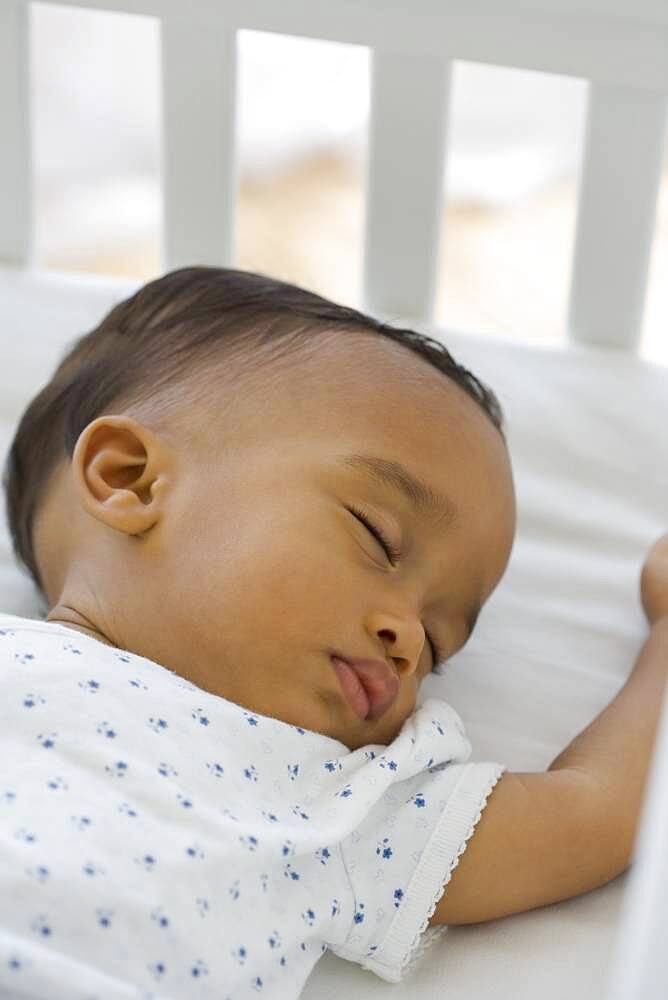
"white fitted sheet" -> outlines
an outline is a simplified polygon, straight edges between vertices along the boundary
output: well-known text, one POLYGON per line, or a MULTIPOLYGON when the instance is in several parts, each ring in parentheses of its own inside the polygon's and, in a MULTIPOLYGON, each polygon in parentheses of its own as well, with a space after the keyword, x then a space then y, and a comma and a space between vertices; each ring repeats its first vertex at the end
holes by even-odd
MULTIPOLYGON (((440 696, 454 705, 464 720, 474 748, 472 760, 502 760, 511 770, 542 771, 559 751, 598 714, 623 684, 647 632, 638 591, 639 572, 648 546, 668 525, 668 370, 609 349, 568 346, 538 347, 460 332, 422 327, 495 390, 505 410, 518 502, 518 533, 507 573, 481 614, 473 637, 441 676, 424 681, 421 696, 440 696)), ((393 986, 327 952, 319 961, 302 994, 305 1000, 327 1000, 348 989, 364 1000, 397 992, 421 1000, 443 995, 449 1000, 494 999, 589 1000, 605 996, 627 874, 604 887, 572 900, 479 925, 451 928, 427 950, 408 981, 393 986)), ((63 275, 0 269, 0 456, 2 463, 22 409, 47 379, 69 342, 94 326, 112 305, 136 289, 142 282, 85 275, 63 275)), ((3 495, 0 531, 0 610, 39 619, 43 615, 32 582, 14 564, 5 523, 3 495)))

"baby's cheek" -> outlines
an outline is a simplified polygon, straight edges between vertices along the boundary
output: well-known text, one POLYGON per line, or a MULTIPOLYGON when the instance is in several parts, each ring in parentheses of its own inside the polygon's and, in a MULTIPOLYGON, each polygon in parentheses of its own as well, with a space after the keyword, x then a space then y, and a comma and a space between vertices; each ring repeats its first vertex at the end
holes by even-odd
POLYGON ((424 678, 422 674, 415 673, 411 678, 403 677, 399 695, 395 704, 395 708, 402 718, 406 718, 416 707, 418 693, 422 682, 424 678))

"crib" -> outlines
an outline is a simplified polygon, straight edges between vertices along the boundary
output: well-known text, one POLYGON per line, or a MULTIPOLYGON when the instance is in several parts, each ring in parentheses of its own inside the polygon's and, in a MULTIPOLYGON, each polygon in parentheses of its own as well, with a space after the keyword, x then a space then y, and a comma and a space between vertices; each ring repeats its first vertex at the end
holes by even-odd
MULTIPOLYGON (((507 573, 481 615, 475 634, 442 677, 428 677, 422 690, 453 703, 467 724, 476 760, 503 760, 510 770, 541 770, 611 700, 624 682, 648 630, 637 593, 640 567, 649 544, 668 527, 668 370, 641 359, 638 350, 665 135, 668 82, 668 7, 659 0, 417 0, 400 5, 389 0, 282 0, 65 0, 73 5, 156 16, 161 28, 163 115, 163 238, 161 272, 196 263, 233 267, 236 204, 235 115, 236 32, 251 29, 366 45, 372 55, 361 310, 414 327, 438 339, 497 392, 505 411, 518 500, 518 534, 507 573), (580 183, 567 324, 562 343, 544 346, 433 325, 447 135, 449 86, 455 58, 574 76, 588 80, 588 119, 580 183)), ((427 931, 424 955, 408 980, 392 987, 362 968, 325 953, 301 993, 305 1000, 323 1000, 349 992, 365 1000, 393 993, 423 1000, 429 997, 602 1000, 658 1000, 668 995, 668 959, 663 939, 668 916, 668 708, 664 706, 633 865, 623 876, 584 896, 484 924, 450 928, 435 948, 427 931)), ((69 344, 142 282, 41 270, 33 265, 28 0, 2 0, 0 7, 0 118, 5 138, 0 166, 0 454, 3 459, 20 414, 69 344)), ((4 518, 0 531, 0 610, 36 619, 46 614, 30 581, 14 564, 4 518)))

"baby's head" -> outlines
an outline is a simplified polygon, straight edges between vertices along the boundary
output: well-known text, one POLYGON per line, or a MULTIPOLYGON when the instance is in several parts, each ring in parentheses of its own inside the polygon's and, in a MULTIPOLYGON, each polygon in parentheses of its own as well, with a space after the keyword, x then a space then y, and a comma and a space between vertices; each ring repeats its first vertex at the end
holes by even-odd
POLYGON ((438 342, 413 331, 392 327, 288 283, 236 269, 189 266, 154 280, 113 308, 94 330, 77 340, 21 418, 3 475, 13 549, 47 601, 46 617, 157 662, 201 687, 256 712, 331 736, 351 748, 391 742, 415 707, 419 684, 435 667, 433 643, 444 661, 466 643, 480 609, 503 576, 514 543, 515 505, 512 474, 497 398, 438 342), (331 656, 384 661, 399 680, 399 694, 381 716, 361 719, 345 699, 331 656), (400 554, 393 562, 372 531, 380 531, 400 554), (406 486, 401 467, 427 487, 406 486))

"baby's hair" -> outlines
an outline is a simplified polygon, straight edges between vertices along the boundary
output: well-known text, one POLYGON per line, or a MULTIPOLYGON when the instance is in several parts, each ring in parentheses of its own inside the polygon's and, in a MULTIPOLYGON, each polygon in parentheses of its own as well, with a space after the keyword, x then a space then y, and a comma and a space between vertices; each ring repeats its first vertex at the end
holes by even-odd
POLYGON ((151 400, 155 405, 145 412, 168 414, 196 399, 209 398, 215 390, 220 404, 221 380, 207 389, 206 371, 223 361, 238 378, 239 373, 261 375, 281 360, 316 347, 318 336, 352 333, 375 333, 395 340, 425 359, 468 393, 483 409, 504 438, 502 409, 494 393, 455 360, 441 342, 409 329, 392 327, 350 307, 342 306, 301 287, 260 274, 232 268, 193 266, 174 270, 142 286, 132 295, 114 306, 96 327, 72 343, 51 378, 25 409, 10 447, 3 474, 8 524, 15 557, 26 567, 41 594, 46 594, 34 554, 32 534, 35 516, 56 466, 67 456, 71 457, 80 434, 94 418, 130 405, 138 415, 151 400))

